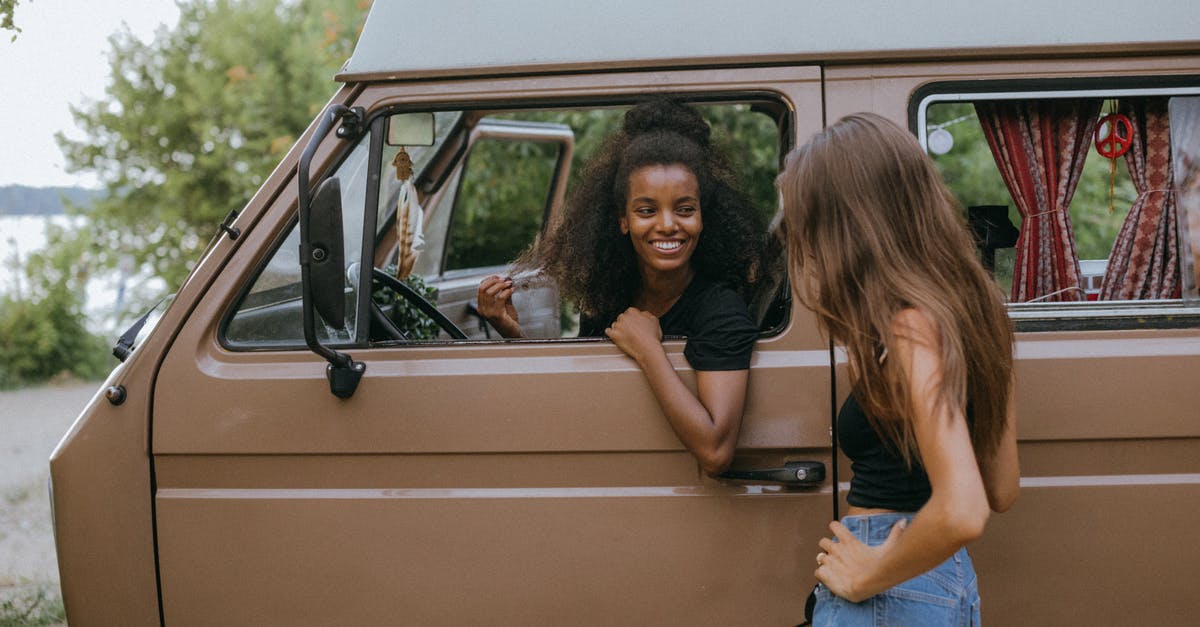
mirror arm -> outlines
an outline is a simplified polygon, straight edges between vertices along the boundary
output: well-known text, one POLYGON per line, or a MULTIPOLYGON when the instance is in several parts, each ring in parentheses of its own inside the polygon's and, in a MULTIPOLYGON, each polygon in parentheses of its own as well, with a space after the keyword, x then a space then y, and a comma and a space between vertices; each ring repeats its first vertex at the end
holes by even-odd
POLYGON ((309 349, 329 362, 326 371, 331 393, 340 398, 351 398, 365 370, 365 363, 353 360, 351 356, 322 345, 316 337, 314 308, 310 293, 310 269, 312 250, 307 250, 312 188, 309 182, 310 165, 320 140, 327 134, 335 122, 342 121, 337 133, 340 138, 347 139, 355 135, 354 129, 360 129, 365 112, 361 107, 348 108, 337 103, 329 107, 302 153, 298 166, 299 198, 299 223, 301 234, 301 246, 300 257, 302 288, 302 310, 305 341, 309 349))

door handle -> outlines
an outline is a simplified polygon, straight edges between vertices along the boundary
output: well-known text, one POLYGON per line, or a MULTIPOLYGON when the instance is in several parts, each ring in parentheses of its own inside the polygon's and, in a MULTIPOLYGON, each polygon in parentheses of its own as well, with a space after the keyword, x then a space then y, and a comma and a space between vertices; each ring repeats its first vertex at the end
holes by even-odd
POLYGON ((765 481, 776 482, 791 486, 815 486, 823 482, 826 474, 824 463, 809 461, 786 462, 783 468, 740 470, 730 470, 719 475, 720 478, 751 481, 765 481))

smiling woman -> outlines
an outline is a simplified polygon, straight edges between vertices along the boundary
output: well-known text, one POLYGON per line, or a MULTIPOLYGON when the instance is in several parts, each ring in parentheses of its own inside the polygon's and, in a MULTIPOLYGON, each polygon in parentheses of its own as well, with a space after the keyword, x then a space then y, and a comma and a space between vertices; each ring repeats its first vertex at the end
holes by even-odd
MULTIPOLYGON (((744 297, 753 293, 763 274, 764 228, 760 221, 761 215, 736 185, 728 157, 711 142, 711 127, 694 109, 666 99, 654 99, 627 111, 621 130, 609 135, 595 156, 584 166, 582 177, 567 200, 560 220, 516 266, 540 270, 555 280, 564 299, 574 304, 580 313, 580 337, 599 336, 631 304, 665 315, 696 272, 744 297), (680 270, 679 277, 653 271, 661 266, 680 270), (669 241, 678 241, 683 247, 678 253, 668 253, 669 241), (660 285, 668 278, 675 280, 673 286, 660 285), (686 228, 681 221, 696 221, 686 228)), ((512 287, 501 282, 480 290, 480 307, 487 307, 493 299, 503 304, 512 287)))

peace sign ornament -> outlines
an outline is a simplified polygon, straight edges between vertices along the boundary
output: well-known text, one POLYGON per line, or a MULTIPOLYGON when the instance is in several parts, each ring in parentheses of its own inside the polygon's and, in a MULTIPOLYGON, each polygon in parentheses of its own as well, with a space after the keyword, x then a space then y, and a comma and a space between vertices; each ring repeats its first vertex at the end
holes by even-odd
POLYGON ((1095 148, 1099 154, 1109 159, 1115 159, 1126 154, 1132 145, 1133 129, 1130 119, 1125 114, 1110 114, 1101 118, 1094 133, 1095 148))

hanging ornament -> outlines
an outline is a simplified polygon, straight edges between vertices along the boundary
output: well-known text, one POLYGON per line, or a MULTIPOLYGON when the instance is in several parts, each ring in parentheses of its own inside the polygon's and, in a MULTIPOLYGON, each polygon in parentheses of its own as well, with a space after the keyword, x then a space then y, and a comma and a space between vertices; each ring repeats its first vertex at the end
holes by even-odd
POLYGON ((1129 118, 1123 114, 1108 114, 1099 120, 1094 136, 1096 150, 1099 154, 1109 159, 1115 159, 1124 155, 1132 146, 1133 127, 1129 118))
POLYGON ((949 152, 953 146, 954 140, 952 134, 943 128, 937 128, 928 135, 927 144, 931 152, 938 155, 943 155, 949 152))
POLYGON ((396 172, 396 177, 401 183, 397 201, 396 223, 397 237, 397 264, 396 275, 398 279, 404 280, 410 275, 423 244, 423 211, 419 203, 417 193, 412 183, 413 169, 412 160, 402 145, 392 162, 396 172))
MULTIPOLYGON (((1110 113, 1101 118, 1098 123, 1094 135, 1095 147, 1098 153, 1110 160, 1110 201, 1109 214, 1113 215, 1115 208, 1116 159, 1126 154, 1132 146, 1133 136, 1133 127, 1131 121, 1126 115, 1117 113, 1110 113)), ((1110 102, 1110 111, 1116 111, 1118 107, 1115 100, 1110 102)))

